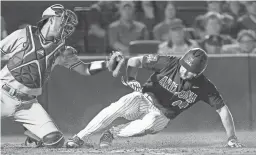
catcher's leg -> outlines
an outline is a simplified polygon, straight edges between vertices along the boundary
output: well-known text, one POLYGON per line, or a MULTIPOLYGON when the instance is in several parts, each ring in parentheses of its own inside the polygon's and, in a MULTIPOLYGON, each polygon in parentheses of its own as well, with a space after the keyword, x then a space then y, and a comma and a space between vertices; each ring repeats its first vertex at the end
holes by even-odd
POLYGON ((14 115, 15 121, 20 122, 21 122, 26 129, 25 134, 29 137, 28 142, 36 142, 37 144, 38 145, 42 145, 41 144, 47 147, 53 148, 62 147, 64 143, 64 139, 63 135, 59 130, 50 117, 40 104, 38 103, 36 99, 31 101, 22 102, 21 106, 18 108, 14 115))
MULTIPOLYGON (((17 100, 16 98, 10 95, 4 90, 1 89, 1 117, 6 117, 13 116, 19 107, 21 106, 22 102, 17 100)), ((24 127, 25 131, 24 133, 27 137, 26 142, 25 140, 25 144, 26 146, 28 142, 29 143, 35 142, 37 146, 40 146, 39 142, 40 144, 41 139, 28 130, 24 127)), ((1 81, 3 85, 5 83, 1 81)), ((1 86, 2 88, 2 85, 1 86)))
POLYGON ((141 103, 145 103, 144 99, 142 94, 138 92, 135 92, 128 94, 119 99, 117 102, 113 103, 109 106, 100 111, 89 123, 87 126, 76 135, 67 142, 66 146, 70 148, 77 147, 81 146, 83 143, 81 139, 97 132, 103 129, 109 125, 116 119, 119 117, 123 117, 127 118, 131 120, 135 119, 139 117, 143 114, 140 107, 141 103))
MULTIPOLYGON (((11 96, 5 91, 1 89, 1 117, 6 117, 13 116, 15 113, 18 107, 20 107, 21 103, 21 101, 19 101, 12 96, 11 96)), ((26 142, 25 140, 25 144, 26 146, 28 142, 29 143, 35 142, 37 146, 40 146, 40 138, 35 135, 24 127, 25 131, 24 133, 27 137, 26 142)))
POLYGON ((1 118, 3 117, 7 117, 11 116, 15 113, 16 107, 18 107, 20 104, 20 102, 14 99, 10 96, 7 94, 9 93, 7 93, 1 89, 0 91, 1 93, 0 98, 1 96, 1 118))

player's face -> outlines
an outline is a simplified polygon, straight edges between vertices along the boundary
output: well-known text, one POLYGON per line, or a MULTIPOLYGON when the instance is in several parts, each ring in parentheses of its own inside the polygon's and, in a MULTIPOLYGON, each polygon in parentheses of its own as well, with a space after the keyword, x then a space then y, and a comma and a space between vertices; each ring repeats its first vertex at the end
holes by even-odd
POLYGON ((246 35, 246 36, 241 37, 240 41, 239 42, 241 49, 245 52, 249 53, 253 51, 253 50, 256 46, 255 44, 256 44, 255 40, 252 38, 246 35))
POLYGON ((54 17, 52 18, 51 27, 51 31, 52 35, 56 38, 60 36, 63 29, 61 25, 62 23, 62 17, 54 17))
POLYGON ((241 10, 241 5, 239 1, 229 1, 229 8, 234 12, 239 12, 240 8, 241 10))
POLYGON ((184 42, 184 37, 185 39, 184 35, 184 31, 183 28, 178 28, 171 30, 169 34, 172 36, 170 36, 173 43, 174 44, 179 44, 183 42, 184 42))
POLYGON ((185 67, 181 66, 180 69, 180 77, 184 80, 188 80, 193 78, 197 75, 196 74, 188 71, 185 67))
POLYGON ((175 18, 176 14, 176 10, 174 5, 170 3, 168 4, 167 5, 165 9, 165 18, 171 19, 175 18))
POLYGON ((256 2, 254 1, 250 1, 246 3, 246 7, 249 14, 256 16, 256 2))
POLYGON ((219 20, 217 19, 209 19, 206 23, 205 27, 207 34, 212 35, 216 35, 220 34, 221 28, 221 24, 219 20))
POLYGON ((121 18, 125 20, 131 20, 133 17, 134 12, 134 8, 131 6, 126 6, 124 7, 120 10, 121 18))
POLYGON ((220 13, 221 11, 221 3, 216 1, 214 2, 210 2, 208 5, 208 10, 211 11, 220 13))

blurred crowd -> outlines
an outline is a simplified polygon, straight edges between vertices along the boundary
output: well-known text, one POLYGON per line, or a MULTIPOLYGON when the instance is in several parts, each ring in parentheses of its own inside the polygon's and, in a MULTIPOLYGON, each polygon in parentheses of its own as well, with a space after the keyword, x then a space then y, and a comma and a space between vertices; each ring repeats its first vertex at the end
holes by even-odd
MULTIPOLYGON (((132 41, 144 40, 147 41, 152 40, 159 41, 157 52, 163 54, 183 54, 189 49, 195 47, 203 48, 207 53, 212 54, 256 53, 256 1, 207 1, 207 8, 205 13, 197 16, 192 24, 188 25, 186 19, 182 19, 177 17, 178 9, 175 1, 99 1, 89 7, 86 18, 87 27, 85 40, 81 41, 80 44, 86 42, 87 49, 79 53, 102 54, 106 54, 113 50, 119 50, 128 56, 130 53, 129 46, 132 41)), ((1 16, 1 38, 6 37, 5 24, 4 19, 1 16)), ((190 18, 189 13, 186 18, 190 18)))
POLYGON ((235 53, 256 53, 256 1, 207 1, 207 11, 205 14, 199 15, 194 19, 194 23, 190 27, 186 26, 186 19, 181 19, 176 16, 178 10, 176 7, 175 1, 123 1, 119 2, 113 1, 101 1, 91 6, 92 12, 89 21, 88 45, 92 52, 97 52, 97 48, 105 43, 107 51, 116 50, 120 50, 129 56, 129 45, 131 41, 138 40, 158 40, 161 42, 159 46, 158 53, 166 54, 170 54, 174 53, 178 54, 182 54, 190 48, 196 47, 200 47, 204 49, 210 54, 235 53))

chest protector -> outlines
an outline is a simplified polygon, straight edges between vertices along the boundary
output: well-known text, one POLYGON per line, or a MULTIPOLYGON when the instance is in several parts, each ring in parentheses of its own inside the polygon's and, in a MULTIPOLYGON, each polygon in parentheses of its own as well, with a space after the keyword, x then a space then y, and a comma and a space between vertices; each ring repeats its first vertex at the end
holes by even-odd
POLYGON ((54 43, 48 44, 47 46, 43 46, 40 40, 40 36, 35 27, 27 26, 26 29, 26 35, 27 39, 25 43, 23 43, 23 48, 15 53, 10 59, 7 64, 7 66, 10 72, 15 79, 22 84, 30 88, 41 88, 48 77, 51 71, 51 69, 56 59, 59 54, 60 49, 64 47, 64 42, 54 43))

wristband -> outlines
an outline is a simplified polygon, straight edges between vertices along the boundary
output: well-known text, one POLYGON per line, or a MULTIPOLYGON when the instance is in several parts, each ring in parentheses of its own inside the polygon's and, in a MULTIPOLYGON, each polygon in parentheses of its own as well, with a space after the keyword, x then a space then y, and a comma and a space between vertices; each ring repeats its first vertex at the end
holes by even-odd
POLYGON ((93 61, 95 62, 91 62, 88 67, 89 71, 90 74, 93 75, 98 73, 106 69, 107 67, 107 62, 105 61, 93 61))

